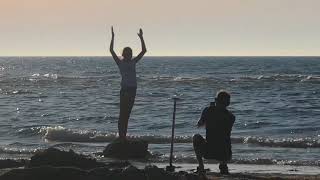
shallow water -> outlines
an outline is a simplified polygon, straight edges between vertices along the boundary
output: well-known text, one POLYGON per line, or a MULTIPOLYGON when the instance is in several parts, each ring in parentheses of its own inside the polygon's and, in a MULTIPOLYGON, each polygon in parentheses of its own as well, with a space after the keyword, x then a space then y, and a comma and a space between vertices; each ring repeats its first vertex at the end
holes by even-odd
MULTIPOLYGON (((176 161, 195 163, 194 153, 192 149, 191 138, 194 133, 205 133, 203 129, 197 129, 195 125, 203 108, 213 100, 213 96, 218 90, 223 89, 230 91, 232 96, 230 110, 236 115, 236 120, 232 134, 234 162, 252 164, 286 164, 320 166, 320 58, 316 57, 147 57, 137 65, 138 81, 138 88, 136 102, 130 119, 128 132, 131 138, 141 138, 150 141, 150 149, 154 156, 152 160, 158 162, 166 161, 168 157, 172 119, 173 103, 170 97, 177 95, 183 99, 177 104, 176 141, 175 147, 176 161)), ((90 154, 99 151, 116 136, 119 105, 120 76, 116 64, 108 57, 0 57, 0 158, 20 158, 29 157, 35 150, 53 146, 65 149, 71 148, 79 152, 90 154)))

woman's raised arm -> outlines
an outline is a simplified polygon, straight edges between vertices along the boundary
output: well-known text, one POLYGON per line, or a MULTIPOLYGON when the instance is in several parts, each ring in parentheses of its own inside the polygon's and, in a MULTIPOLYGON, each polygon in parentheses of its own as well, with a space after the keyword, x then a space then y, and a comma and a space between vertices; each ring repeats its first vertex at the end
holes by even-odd
POLYGON ((114 34, 113 25, 111 28, 111 33, 112 37, 110 45, 110 53, 111 53, 113 58, 117 64, 119 63, 120 59, 119 58, 114 51, 114 34))
POLYGON ((142 29, 140 29, 138 35, 141 41, 142 50, 138 55, 138 56, 133 59, 137 62, 142 59, 142 58, 147 51, 143 36, 143 32, 142 29))

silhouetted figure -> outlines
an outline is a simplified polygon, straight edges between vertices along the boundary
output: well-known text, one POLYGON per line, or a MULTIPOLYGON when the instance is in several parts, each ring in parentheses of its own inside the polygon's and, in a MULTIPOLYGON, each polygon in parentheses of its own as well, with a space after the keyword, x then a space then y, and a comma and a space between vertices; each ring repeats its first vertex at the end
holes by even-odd
POLYGON ((212 102, 209 107, 206 107, 203 111, 200 119, 197 125, 199 127, 205 126, 206 130, 206 140, 199 134, 194 135, 193 140, 193 144, 197 159, 199 164, 198 171, 201 175, 205 173, 204 169, 203 158, 210 159, 214 159, 220 161, 219 169, 221 174, 229 174, 227 163, 231 159, 232 155, 231 146, 231 141, 230 137, 233 124, 235 120, 235 116, 231 112, 227 110, 227 106, 229 106, 230 102, 230 95, 224 91, 220 91, 215 99, 215 102, 212 102))
POLYGON ((141 41, 142 49, 138 56, 132 59, 132 49, 129 47, 125 47, 123 50, 121 59, 117 56, 113 49, 114 45, 114 34, 113 27, 111 27, 112 35, 110 46, 110 51, 114 60, 118 66, 122 77, 121 83, 120 98, 120 113, 119 117, 118 126, 119 136, 121 139, 126 137, 128 122, 129 117, 134 104, 136 93, 137 86, 136 73, 136 63, 143 57, 147 50, 144 42, 142 29, 140 29, 138 35, 141 41))

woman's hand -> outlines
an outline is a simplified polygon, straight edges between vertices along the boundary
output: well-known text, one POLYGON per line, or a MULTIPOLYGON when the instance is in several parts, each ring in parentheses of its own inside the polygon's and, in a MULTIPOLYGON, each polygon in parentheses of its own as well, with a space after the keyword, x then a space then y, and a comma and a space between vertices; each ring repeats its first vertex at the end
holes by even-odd
POLYGON ((138 35, 140 39, 142 48, 141 52, 139 53, 137 57, 136 57, 133 59, 137 62, 143 57, 146 52, 147 52, 146 47, 143 36, 143 32, 141 28, 140 29, 138 35))
POLYGON ((112 36, 110 44, 110 53, 111 53, 113 58, 117 64, 118 64, 120 60, 114 51, 114 33, 113 26, 111 26, 111 34, 112 36))
POLYGON ((111 26, 111 33, 113 39, 114 37, 114 33, 113 26, 111 26))
POLYGON ((141 28, 140 29, 138 35, 140 38, 143 38, 143 32, 141 28))

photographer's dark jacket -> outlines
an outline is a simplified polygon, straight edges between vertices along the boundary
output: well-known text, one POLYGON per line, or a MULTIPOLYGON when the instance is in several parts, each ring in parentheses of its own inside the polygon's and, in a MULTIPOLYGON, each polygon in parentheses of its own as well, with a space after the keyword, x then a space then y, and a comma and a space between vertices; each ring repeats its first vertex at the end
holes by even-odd
POLYGON ((210 106, 205 108, 202 113, 200 121, 205 125, 206 129, 207 153, 206 158, 219 160, 222 161, 226 161, 230 160, 232 156, 231 145, 231 132, 233 125, 235 121, 235 116, 231 112, 224 108, 219 108, 213 103, 211 103, 210 106))

